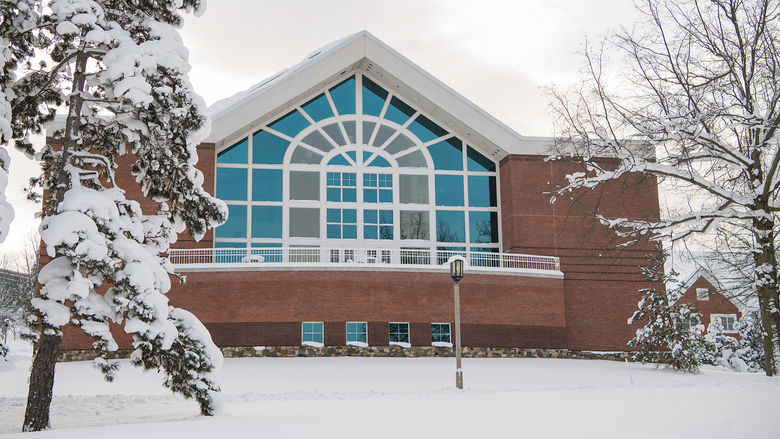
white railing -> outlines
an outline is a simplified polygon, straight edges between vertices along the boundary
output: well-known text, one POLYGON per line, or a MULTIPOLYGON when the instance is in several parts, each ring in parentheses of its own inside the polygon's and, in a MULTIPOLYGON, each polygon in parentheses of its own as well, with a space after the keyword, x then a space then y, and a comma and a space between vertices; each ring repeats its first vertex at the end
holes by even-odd
POLYGON ((371 264, 430 266, 439 266, 447 261, 452 255, 462 255, 472 267, 537 270, 560 270, 559 258, 555 257, 505 253, 480 252, 403 248, 330 248, 308 247, 266 247, 262 248, 222 248, 170 249, 169 258, 172 264, 180 266, 234 264, 259 264, 263 265, 284 264, 294 265, 371 264))

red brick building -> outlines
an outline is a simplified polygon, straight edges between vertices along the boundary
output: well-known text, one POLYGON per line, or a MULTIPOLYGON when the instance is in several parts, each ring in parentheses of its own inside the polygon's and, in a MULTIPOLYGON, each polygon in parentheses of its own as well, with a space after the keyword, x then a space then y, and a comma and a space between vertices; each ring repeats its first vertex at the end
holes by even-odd
POLYGON ((721 284, 709 271, 703 268, 699 268, 689 276, 683 287, 685 292, 679 301, 693 305, 702 315, 702 323, 706 329, 715 318, 720 319, 724 334, 737 337, 738 333, 737 323, 741 317, 741 313, 736 305, 724 295, 725 288, 721 284))
MULTIPOLYGON (((550 193, 578 168, 566 161, 546 161, 553 139, 526 137, 518 134, 364 31, 315 52, 301 63, 240 94, 211 106, 212 134, 199 148, 199 167, 205 175, 204 187, 229 205, 230 219, 199 242, 183 237, 169 256, 187 283, 175 285, 169 295, 173 303, 198 315, 219 346, 371 345, 434 346, 449 344, 453 311, 452 284, 445 262, 454 254, 462 254, 469 262, 460 288, 464 346, 479 347, 558 348, 576 350, 622 350, 637 329, 625 323, 636 307, 638 289, 648 286, 637 270, 654 245, 645 243, 617 249, 615 235, 594 219, 594 215, 656 220, 660 216, 656 180, 636 177, 550 202, 550 193)), ((85 336, 66 330, 62 349, 87 349, 92 343, 85 336)), ((127 169, 118 172, 131 198, 142 199, 127 169)), ((152 214, 157 205, 146 199, 141 203, 152 214)))

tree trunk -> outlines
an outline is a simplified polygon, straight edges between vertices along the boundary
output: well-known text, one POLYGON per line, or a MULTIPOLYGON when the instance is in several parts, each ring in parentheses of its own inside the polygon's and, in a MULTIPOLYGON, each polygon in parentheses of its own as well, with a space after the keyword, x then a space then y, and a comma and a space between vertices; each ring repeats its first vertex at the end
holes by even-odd
MULTIPOLYGON (((60 328, 49 326, 38 313, 43 328, 42 336, 32 365, 23 431, 39 431, 49 427, 49 415, 54 379, 55 368, 62 338, 60 328), (52 332, 51 336, 46 334, 52 332)), ((57 179, 58 183, 52 192, 47 196, 55 197, 56 201, 53 212, 43 212, 48 215, 56 215, 56 207, 62 202, 65 192, 70 188, 70 177, 64 170, 69 161, 71 151, 78 148, 79 129, 82 107, 84 101, 81 94, 85 88, 86 67, 89 56, 82 52, 77 55, 74 70, 72 92, 69 101, 69 108, 63 140, 63 148, 59 166, 56 167, 58 175, 48 177, 57 179)))
POLYGON ((775 252, 773 224, 771 220, 770 219, 754 220, 754 226, 758 247, 754 256, 757 278, 756 285, 764 333, 763 341, 765 354, 765 371, 767 376, 774 376, 778 374, 778 354, 780 350, 780 300, 778 300, 778 279, 777 258, 775 252))
POLYGON ((24 422, 22 431, 39 431, 49 427, 49 414, 53 388, 55 368, 61 342, 61 335, 43 335, 39 344, 32 367, 29 383, 29 388, 24 422))

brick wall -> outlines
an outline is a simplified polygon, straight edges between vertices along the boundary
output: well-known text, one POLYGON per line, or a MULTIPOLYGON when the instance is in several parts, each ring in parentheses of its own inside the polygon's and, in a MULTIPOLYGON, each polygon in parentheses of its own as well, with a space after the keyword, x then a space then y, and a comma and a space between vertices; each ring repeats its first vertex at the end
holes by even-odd
POLYGON ((593 190, 557 197, 556 203, 550 203, 550 193, 557 188, 567 175, 580 170, 574 164, 562 161, 545 162, 542 156, 511 155, 500 163, 502 228, 504 249, 510 252, 559 256, 564 279, 567 348, 574 350, 622 350, 637 328, 626 324, 626 320, 634 311, 639 298, 638 290, 649 285, 639 273, 638 266, 646 264, 645 256, 654 249, 654 245, 646 242, 620 249, 616 248, 618 241, 614 232, 601 225, 595 218, 596 213, 609 217, 620 217, 636 219, 659 219, 657 186, 655 179, 632 176, 619 183, 615 182, 599 186, 593 190))

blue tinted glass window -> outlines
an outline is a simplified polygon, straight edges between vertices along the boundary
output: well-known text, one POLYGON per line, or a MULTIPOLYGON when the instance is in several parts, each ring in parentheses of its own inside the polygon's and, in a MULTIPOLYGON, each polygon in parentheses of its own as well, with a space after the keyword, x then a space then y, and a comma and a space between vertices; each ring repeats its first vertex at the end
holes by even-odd
POLYGON ((468 176, 469 205, 479 207, 496 207, 497 203, 496 188, 496 178, 492 176, 468 176))
POLYGON ((462 211, 436 211, 436 233, 437 241, 442 242, 465 242, 465 213, 462 211))
POLYGON ((256 164, 282 164, 284 159, 285 154, 289 145, 288 141, 265 131, 259 131, 253 134, 253 143, 252 162, 256 164))
POLYGON ((252 238, 282 238, 282 206, 252 206, 252 238))
POLYGON ((252 169, 252 197, 253 201, 282 201, 282 170, 252 169))
POLYGON ((245 206, 228 205, 228 212, 229 214, 227 222, 215 229, 215 236, 219 238, 246 238, 247 216, 247 210, 245 206))
POLYGON ((346 133, 348 141, 351 145, 356 143, 356 123, 353 121, 343 121, 342 124, 346 133))
POLYGON ((363 92, 362 96, 363 100, 363 113, 368 115, 379 116, 389 93, 378 85, 366 77, 364 75, 363 80, 363 92))
POLYGON ((229 200, 246 201, 247 197, 247 169, 223 168, 217 168, 216 196, 220 199, 225 200, 229 200))
POLYGON ((495 172, 495 163, 491 160, 486 157, 469 146, 467 149, 467 160, 468 164, 467 166, 469 171, 486 171, 495 172))
POLYGON ((385 125, 381 125, 378 130, 371 145, 378 147, 382 145, 389 139, 391 135, 395 133, 395 130, 385 125))
POLYGON ((346 154, 355 164, 357 161, 357 156, 356 151, 347 151, 346 154))
POLYGON ((350 166, 350 164, 344 156, 340 154, 339 154, 335 156, 328 162, 328 165, 350 166))
POLYGON ((222 151, 217 156, 217 163, 227 163, 246 164, 248 159, 248 139, 241 139, 241 141, 222 151))
POLYGON ((447 131, 423 115, 419 115, 407 128, 423 142, 427 142, 447 134, 447 131))
POLYGON ((463 161, 462 142, 456 138, 451 138, 428 147, 428 150, 432 158, 435 170, 463 170, 463 161))
POLYGON ((402 125, 415 113, 414 109, 396 97, 393 97, 387 110, 384 117, 387 119, 402 125))
POLYGON ((344 188, 342 191, 342 201, 345 202, 356 202, 356 189, 352 188, 344 188))
POLYGON ((370 203, 374 203, 378 202, 383 203, 392 203, 393 199, 392 190, 392 174, 381 174, 365 173, 363 184, 364 188, 363 192, 364 202, 370 203))
POLYGON ((393 240, 393 210, 364 210, 364 239, 376 239, 393 240))
POLYGON ((369 164, 368 162, 368 166, 373 167, 391 167, 391 165, 387 160, 382 157, 377 155, 369 164))
POLYGON ((353 342, 367 343, 367 324, 364 322, 347 322, 346 327, 346 339, 347 343, 353 342))
POLYGON ((303 110, 313 119, 318 122, 319 121, 333 116, 333 113, 325 94, 321 94, 308 102, 302 106, 303 110))
POLYGON ((316 322, 312 323, 304 322, 302 325, 302 342, 317 343, 323 343, 323 322, 316 322))
POLYGON ((436 175, 435 176, 435 184, 436 206, 464 206, 464 194, 463 177, 459 175, 436 175))
POLYGON ((416 145, 410 138, 403 134, 399 134, 385 147, 385 151, 390 154, 395 154, 399 152, 410 148, 416 145))
POLYGON ((479 212, 469 211, 469 225, 470 243, 498 243, 498 220, 496 212, 479 212))
POLYGON ((355 114, 355 79, 352 77, 329 90, 337 110, 340 115, 349 114, 355 114))
POLYGON ((246 248, 246 242, 215 242, 215 248, 246 248))
POLYGON ((333 239, 357 239, 357 211, 354 209, 327 209, 326 217, 327 227, 327 237, 333 239))
POLYGON ((293 138, 302 130, 309 126, 309 122, 301 113, 296 110, 294 110, 273 122, 269 127, 293 138))

